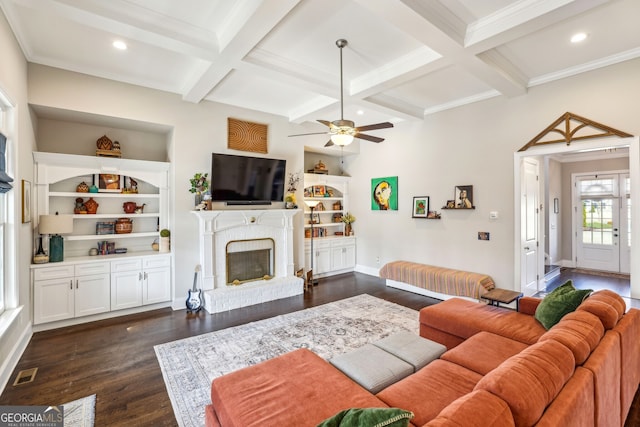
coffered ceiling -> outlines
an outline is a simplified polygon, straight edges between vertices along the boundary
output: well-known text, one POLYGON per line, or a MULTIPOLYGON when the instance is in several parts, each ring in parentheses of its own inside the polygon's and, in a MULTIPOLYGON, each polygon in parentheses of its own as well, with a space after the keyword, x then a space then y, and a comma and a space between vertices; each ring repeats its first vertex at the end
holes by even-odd
POLYGON ((28 60, 27 61, 179 94, 187 102, 209 100, 285 116, 293 123, 340 118, 339 51, 334 42, 341 37, 350 42, 344 51, 345 117, 363 124, 384 121, 422 120, 426 115, 493 97, 512 97, 525 94, 529 88, 640 56, 640 0, 206 0, 0 0, 0 4, 28 60), (584 32, 588 37, 581 43, 570 43, 572 34, 584 32), (111 43, 117 40, 125 41, 127 50, 116 50, 111 43))

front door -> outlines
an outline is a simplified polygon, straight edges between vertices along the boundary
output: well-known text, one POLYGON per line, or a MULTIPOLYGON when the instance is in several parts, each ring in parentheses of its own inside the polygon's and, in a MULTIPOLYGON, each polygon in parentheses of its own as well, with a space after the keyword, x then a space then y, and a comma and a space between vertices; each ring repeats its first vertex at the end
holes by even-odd
POLYGON ((575 177, 575 188, 577 193, 576 230, 576 267, 614 272, 629 272, 630 234, 630 204, 628 180, 628 174, 603 174, 579 175, 575 177))

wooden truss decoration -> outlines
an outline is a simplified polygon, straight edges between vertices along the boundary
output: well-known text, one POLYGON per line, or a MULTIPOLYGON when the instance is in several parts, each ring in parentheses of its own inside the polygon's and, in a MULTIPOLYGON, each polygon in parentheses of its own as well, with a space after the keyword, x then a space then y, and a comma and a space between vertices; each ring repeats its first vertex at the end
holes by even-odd
POLYGON ((623 137, 631 137, 632 135, 577 115, 569 112, 566 112, 518 151, 525 151, 530 147, 534 146, 558 143, 565 143, 569 146, 572 141, 595 138, 614 136, 623 137), (546 140, 542 141, 544 137, 553 132, 559 133, 562 137, 561 139, 546 140), (576 133, 585 128, 589 128, 593 131, 600 132, 576 136, 576 133), (558 128, 564 121, 564 129, 558 128), (572 129, 572 122, 577 125, 572 129))

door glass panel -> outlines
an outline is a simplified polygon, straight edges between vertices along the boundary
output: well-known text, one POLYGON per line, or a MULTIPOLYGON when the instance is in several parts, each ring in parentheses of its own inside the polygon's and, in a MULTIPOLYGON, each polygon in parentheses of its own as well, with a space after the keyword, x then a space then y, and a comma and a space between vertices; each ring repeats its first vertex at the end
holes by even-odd
POLYGON ((582 199, 582 205, 583 223, 582 242, 586 244, 613 245, 612 229, 613 221, 613 203, 612 199, 582 199))
POLYGON ((580 181, 580 193, 584 196, 599 196, 614 195, 615 187, 615 179, 612 177, 606 177, 608 178, 603 178, 585 179, 580 181))

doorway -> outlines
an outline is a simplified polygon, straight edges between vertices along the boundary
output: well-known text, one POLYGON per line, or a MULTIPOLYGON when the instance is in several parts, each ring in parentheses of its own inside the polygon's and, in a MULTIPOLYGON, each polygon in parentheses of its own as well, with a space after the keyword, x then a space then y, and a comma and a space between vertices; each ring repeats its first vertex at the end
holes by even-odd
POLYGON ((631 217, 630 180, 628 172, 620 173, 609 173, 585 174, 573 175, 572 183, 574 206, 573 217, 576 267, 618 273, 630 273, 630 251, 631 217))
MULTIPOLYGON (((523 273, 527 270, 522 256, 522 240, 524 224, 522 220, 522 180, 523 174, 522 167, 524 158, 535 158, 540 161, 546 157, 579 153, 584 152, 595 152, 619 148, 628 148, 629 158, 629 195, 622 207, 628 209, 626 215, 628 219, 625 226, 629 229, 620 229, 629 248, 629 260, 638 256, 637 242, 640 241, 640 227, 632 228, 633 223, 640 224, 640 209, 630 209, 633 199, 640 200, 640 150, 638 137, 630 137, 628 138, 604 138, 587 141, 581 141, 570 146, 563 144, 552 144, 532 147, 528 150, 514 153, 514 215, 515 220, 514 247, 514 279, 517 284, 515 288, 524 292, 528 286, 523 273)), ((631 298, 640 298, 640 263, 632 263, 628 268, 630 276, 631 298)), ((545 215, 539 215, 539 230, 545 230, 545 215)), ((545 233, 539 233, 539 248, 545 248, 545 233)), ((539 256, 538 271, 544 271, 544 257, 539 256)), ((544 285, 544 273, 538 280, 538 289, 542 289, 544 285)), ((569 192, 566 198, 566 209, 570 209, 569 192)), ((550 209, 546 200, 544 199, 542 209, 550 209)), ((560 213, 564 206, 560 198, 560 213)), ((620 260, 626 259, 625 254, 620 260)), ((570 237, 567 241, 571 241, 570 237)))

